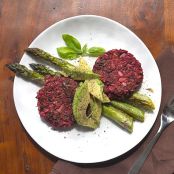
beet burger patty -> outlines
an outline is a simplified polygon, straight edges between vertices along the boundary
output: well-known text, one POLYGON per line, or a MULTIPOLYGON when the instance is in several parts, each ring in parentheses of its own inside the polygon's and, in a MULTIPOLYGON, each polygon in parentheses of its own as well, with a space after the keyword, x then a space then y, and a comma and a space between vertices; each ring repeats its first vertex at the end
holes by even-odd
POLYGON ((101 76, 101 80, 103 81, 104 85, 104 91, 108 96, 111 99, 117 99, 122 100, 128 97, 136 90, 140 87, 143 79, 143 71, 140 63, 133 55, 129 53, 125 50, 120 50, 114 49, 105 53, 105 54, 101 56, 97 59, 93 68, 93 71, 101 76))
POLYGON ((70 127, 74 124, 74 120, 72 108, 73 96, 74 98, 75 91, 78 85, 77 82, 67 77, 57 76, 46 76, 44 86, 38 91, 37 96, 38 101, 37 105, 38 107, 39 113, 42 119, 55 129, 58 128, 66 128, 70 127))

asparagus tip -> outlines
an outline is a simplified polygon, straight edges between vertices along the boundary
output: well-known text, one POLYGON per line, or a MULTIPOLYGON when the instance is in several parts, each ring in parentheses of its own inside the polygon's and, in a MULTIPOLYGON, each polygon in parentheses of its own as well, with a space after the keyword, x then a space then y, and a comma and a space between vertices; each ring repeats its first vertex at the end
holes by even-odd
POLYGON ((12 71, 16 73, 16 65, 19 63, 14 63, 16 64, 6 64, 5 66, 12 71))
POLYGON ((32 69, 35 69, 36 65, 35 63, 31 63, 29 64, 32 69))

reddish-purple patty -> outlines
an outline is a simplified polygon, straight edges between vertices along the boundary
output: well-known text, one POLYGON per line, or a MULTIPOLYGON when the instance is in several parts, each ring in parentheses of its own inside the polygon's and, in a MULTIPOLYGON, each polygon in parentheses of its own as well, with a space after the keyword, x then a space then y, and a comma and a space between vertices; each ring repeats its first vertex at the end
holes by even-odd
POLYGON ((38 107, 39 113, 42 119, 55 129, 60 128, 66 128, 70 127, 74 124, 74 120, 72 108, 73 96, 74 98, 75 91, 78 85, 79 84, 75 81, 67 77, 51 76, 46 76, 44 86, 38 91, 37 96, 38 101, 37 105, 38 107))
POLYGON ((97 59, 93 68, 93 71, 101 76, 101 80, 103 81, 104 85, 104 91, 108 96, 111 99, 117 99, 122 100, 128 97, 136 90, 140 87, 143 79, 143 71, 140 63, 133 55, 129 53, 125 50, 120 50, 114 49, 107 52, 103 55, 101 56, 97 59))

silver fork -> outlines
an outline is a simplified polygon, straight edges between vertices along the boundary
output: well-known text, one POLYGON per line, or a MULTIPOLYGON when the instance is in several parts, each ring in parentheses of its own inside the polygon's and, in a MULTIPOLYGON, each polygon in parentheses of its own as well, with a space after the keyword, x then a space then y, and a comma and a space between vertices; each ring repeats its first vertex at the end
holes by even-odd
POLYGON ((166 105, 163 110, 163 113, 161 115, 161 121, 160 126, 156 134, 153 138, 149 143, 146 148, 139 157, 134 163, 130 170, 129 170, 128 174, 138 174, 138 173, 140 170, 144 162, 148 156, 151 151, 153 146, 157 141, 165 128, 173 121, 174 121, 174 98, 172 98, 166 105))

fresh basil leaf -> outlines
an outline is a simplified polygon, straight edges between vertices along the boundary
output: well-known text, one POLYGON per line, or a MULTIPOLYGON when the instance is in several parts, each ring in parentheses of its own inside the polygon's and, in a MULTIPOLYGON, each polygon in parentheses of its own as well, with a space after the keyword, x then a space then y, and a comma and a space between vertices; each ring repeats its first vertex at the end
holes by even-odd
POLYGON ((105 49, 101 47, 92 47, 88 49, 88 55, 93 57, 97 57, 101 55, 105 52, 105 49))
POLYGON ((68 47, 72 49, 78 53, 81 53, 81 45, 79 41, 74 37, 68 34, 63 34, 62 37, 65 42, 67 46, 68 47))
POLYGON ((82 48, 82 56, 86 56, 87 54, 87 48, 88 50, 87 45, 86 43, 82 48))
POLYGON ((67 59, 71 59, 71 60, 76 58, 80 56, 72 49, 68 47, 59 47, 58 49, 57 47, 57 52, 61 58, 67 59))

